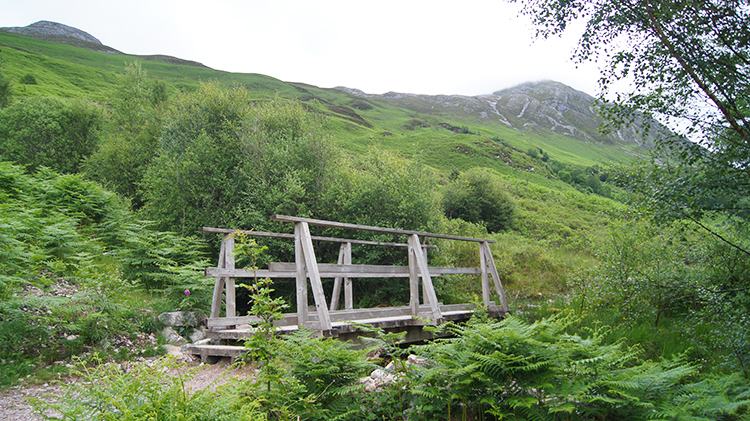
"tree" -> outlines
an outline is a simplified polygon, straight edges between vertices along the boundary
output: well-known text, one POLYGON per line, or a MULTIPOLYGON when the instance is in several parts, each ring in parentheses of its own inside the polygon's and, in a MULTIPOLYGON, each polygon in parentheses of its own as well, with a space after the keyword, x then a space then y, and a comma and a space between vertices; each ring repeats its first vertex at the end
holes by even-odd
POLYGON ((0 108, 4 108, 10 103, 10 99, 12 95, 12 88, 9 81, 5 77, 1 69, 0 70, 0 108))
POLYGON ((167 95, 166 84, 158 80, 152 82, 139 62, 127 64, 118 85, 112 93, 112 120, 98 149, 84 164, 84 170, 90 177, 129 199, 133 208, 138 209, 143 206, 144 200, 140 186, 147 167, 157 154, 157 141, 161 133, 167 95))
POLYGON ((99 106, 83 100, 67 100, 51 97, 32 97, 16 101, 0 111, 0 153, 3 159, 29 166, 29 170, 33 171, 40 166, 45 166, 64 173, 77 173, 83 159, 92 154, 97 146, 102 122, 102 113, 99 106))
POLYGON ((319 116, 309 112, 299 103, 278 99, 254 105, 243 87, 225 88, 216 83, 202 84, 199 90, 177 96, 167 114, 158 146, 157 156, 149 166, 144 177, 145 214, 161 223, 162 227, 185 233, 193 233, 202 226, 228 226, 247 229, 274 230, 268 217, 275 213, 323 218, 321 198, 337 155, 330 139, 325 133, 319 116))
POLYGON ((484 223, 490 232, 497 232, 508 229, 512 226, 515 215, 514 205, 507 196, 502 185, 493 174, 485 170, 475 168, 459 175, 458 179, 446 186, 442 202, 446 216, 450 218, 460 218, 466 221, 476 223, 484 223))
POLYGON ((600 82, 602 111, 612 129, 628 124, 636 119, 653 117, 670 125, 679 135, 658 137, 655 151, 660 155, 650 163, 644 163, 636 172, 627 172, 619 181, 634 188, 642 202, 660 219, 687 218, 699 223, 706 213, 717 212, 746 218, 750 209, 747 199, 750 195, 750 108, 747 100, 750 96, 750 3, 746 0, 629 0, 613 2, 605 0, 587 0, 576 2, 553 0, 521 0, 525 14, 529 15, 537 26, 537 36, 548 37, 564 32, 574 20, 583 20, 586 25, 574 56, 578 61, 597 60, 603 64, 600 82), (621 81, 628 81, 633 88, 629 93, 613 92, 622 85, 621 81))

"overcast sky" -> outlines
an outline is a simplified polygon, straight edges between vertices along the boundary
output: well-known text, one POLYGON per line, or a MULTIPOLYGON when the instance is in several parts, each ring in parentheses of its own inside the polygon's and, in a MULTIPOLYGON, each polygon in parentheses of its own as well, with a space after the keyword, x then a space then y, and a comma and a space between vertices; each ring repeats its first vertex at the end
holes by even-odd
POLYGON ((0 0, 0 27, 25 26, 40 20, 59 22, 88 32, 104 44, 129 54, 164 54, 200 62, 214 69, 235 72, 265 74, 285 81, 306 83, 322 87, 344 86, 375 94, 391 91, 424 94, 450 94, 473 95, 486 94, 524 82, 548 79, 559 81, 592 95, 596 93, 597 69, 591 64, 577 66, 570 60, 577 38, 575 30, 562 39, 534 40, 529 20, 518 15, 519 7, 502 1, 448 1, 380 0, 376 1, 280 0, 273 1, 229 0, 196 1, 190 0, 0 0))

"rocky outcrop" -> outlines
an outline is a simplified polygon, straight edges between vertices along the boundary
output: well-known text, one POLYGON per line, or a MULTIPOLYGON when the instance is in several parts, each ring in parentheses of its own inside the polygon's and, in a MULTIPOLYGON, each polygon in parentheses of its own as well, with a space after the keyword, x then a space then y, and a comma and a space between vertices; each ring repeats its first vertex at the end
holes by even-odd
POLYGON ((24 27, 10 27, 0 28, 0 31, 11 33, 58 43, 67 44, 79 47, 86 48, 106 53, 121 54, 120 52, 112 48, 102 44, 98 39, 86 32, 60 23, 43 20, 24 27))
POLYGON ((97 44, 102 44, 99 40, 86 32, 63 24, 43 20, 24 27, 17 27, 1 28, 4 32, 9 32, 35 38, 50 37, 64 37, 97 44))
POLYGON ((561 83, 552 81, 539 81, 526 83, 486 95, 474 96, 452 95, 420 95, 407 93, 391 92, 380 95, 368 95, 359 90, 341 87, 337 88, 362 98, 383 101, 418 113, 455 119, 460 115, 462 121, 480 120, 483 124, 494 122, 521 131, 530 131, 552 133, 571 137, 587 142, 596 143, 650 145, 654 137, 643 134, 639 123, 606 136, 601 134, 599 128, 602 122, 598 112, 595 98, 561 83))

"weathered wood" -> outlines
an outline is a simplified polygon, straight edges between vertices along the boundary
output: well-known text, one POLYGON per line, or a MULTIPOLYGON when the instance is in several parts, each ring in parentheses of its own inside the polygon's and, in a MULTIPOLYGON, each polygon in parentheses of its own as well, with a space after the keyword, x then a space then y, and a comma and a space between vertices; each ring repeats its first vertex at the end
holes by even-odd
MULTIPOLYGON (((222 300, 224 292, 225 277, 216 277, 215 284, 212 299, 212 305, 210 315, 210 317, 214 318, 220 316, 222 300)), ((218 268, 224 268, 225 242, 226 235, 224 235, 222 241, 220 248, 219 255, 218 268)))
MULTIPOLYGON (((412 310, 410 306, 398 306, 400 307, 373 308, 346 310, 338 310, 329 312, 330 322, 353 321, 412 315, 412 310)), ((215 328, 233 325, 240 325, 257 323, 261 321, 259 317, 251 315, 231 318, 209 318, 206 325, 210 328, 215 328)), ((447 305, 438 303, 442 314, 448 314, 452 312, 464 312, 474 310, 477 306, 472 303, 447 305)), ((274 322, 274 325, 281 327, 297 325, 298 319, 296 313, 285 313, 283 319, 274 322)), ((430 314, 431 310, 430 305, 420 305, 417 314, 430 314)), ((309 321, 314 322, 318 322, 318 314, 314 312, 308 313, 309 321)), ((489 307, 493 307, 495 303, 491 302, 489 307)))
MULTIPOLYGON (((366 273, 375 273, 380 275, 387 274, 409 274, 409 266, 371 265, 347 264, 332 264, 318 263, 319 272, 346 274, 355 273, 359 274, 366 273)), ((430 274, 477 274, 481 273, 479 268, 453 267, 429 267, 430 274)), ((294 270, 294 264, 285 262, 269 262, 269 271, 276 272, 289 272, 294 270)))
MULTIPOLYGON (((290 239, 295 239, 294 234, 264 232, 249 230, 238 230, 207 227, 202 227, 200 232, 229 234, 237 232, 252 236, 279 238, 290 239)), ((322 241, 344 243, 348 243, 362 245, 387 246, 394 247, 408 247, 408 244, 404 243, 384 242, 363 240, 351 239, 346 239, 330 237, 316 236, 311 236, 312 241, 322 241)), ((422 248, 436 248, 438 246, 426 244, 422 248)))
MULTIPOLYGON (((339 299, 341 292, 342 280, 344 279, 341 277, 335 277, 334 282, 332 293, 329 310, 333 311, 338 309, 339 299)), ((345 243, 343 243, 340 247, 338 259, 337 264, 344 264, 345 243)))
MULTIPOLYGON (((322 278, 335 278, 344 275, 351 278, 366 278, 409 277, 409 266, 396 267, 396 270, 390 269, 379 271, 372 268, 364 268, 360 272, 357 267, 344 269, 337 268, 336 265, 319 264, 319 272, 322 278)), ((293 278, 296 276, 295 271, 288 271, 289 267, 275 267, 283 270, 271 270, 259 269, 255 271, 251 269, 227 269, 210 267, 204 270, 205 276, 216 277, 224 277, 231 276, 237 278, 251 278, 255 277, 264 278, 293 278)), ((430 267, 429 269, 432 276, 439 276, 445 274, 480 274, 480 268, 456 268, 430 267)))
POLYGON ((299 227, 298 231, 304 257, 305 265, 312 289, 315 303, 316 309, 320 318, 320 330, 329 331, 331 326, 320 274, 318 270, 318 264, 316 260, 310 235, 308 223, 303 221, 298 223, 299 227))
POLYGON ((412 234, 409 238, 409 251, 415 258, 420 271, 422 282, 425 287, 426 297, 425 301, 428 301, 431 309, 431 322, 434 324, 438 324, 442 322, 442 317, 441 313, 428 267, 426 259, 422 253, 419 241, 419 238, 417 234, 412 234))
MULTIPOLYGON (((345 306, 345 310, 353 310, 353 291, 352 278, 348 277, 344 277, 344 284, 345 306)), ((343 264, 347 265, 351 265, 352 261, 352 243, 344 243, 344 260, 343 264)))
MULTIPOLYGON (((319 264, 319 271, 321 278, 334 278, 345 275, 349 278, 404 278, 409 277, 409 266, 398 267, 398 270, 374 271, 371 269, 365 269, 365 271, 344 271, 335 267, 335 264, 319 264)), ((296 270, 289 271, 287 267, 281 267, 282 270, 271 270, 259 269, 256 271, 249 269, 240 269, 206 268, 204 271, 205 275, 211 277, 224 277, 231 276, 235 278, 252 278, 256 277, 261 278, 296 278, 296 270)), ((429 267, 430 274, 434 277, 446 274, 480 274, 480 268, 461 268, 439 267, 429 267)))
POLYGON ((295 246, 295 268, 296 290, 297 311, 298 317, 298 324, 304 325, 307 321, 308 317, 308 307, 307 280, 301 238, 301 230, 299 224, 295 224, 294 232, 295 238, 294 242, 295 246))
POLYGON ((483 248, 484 243, 480 243, 479 251, 480 257, 481 281, 483 303, 487 304, 490 300, 490 294, 488 278, 487 265, 487 258, 483 248))
POLYGON ((190 354, 201 356, 201 361, 205 363, 210 361, 209 357, 228 357, 234 360, 248 352, 248 349, 243 346, 219 345, 194 345, 190 344, 187 349, 190 354))
MULTIPOLYGON (((429 296, 426 285, 423 281, 422 286, 422 295, 423 299, 422 304, 429 304, 429 296)), ((431 277, 440 276, 440 268, 429 268, 430 274, 431 277)), ((425 262, 429 265, 427 253, 426 249, 422 249, 422 250, 424 256, 425 262)))
MULTIPOLYGON (((339 276, 334 279, 334 283, 330 308, 331 311, 338 309, 341 292, 342 283, 344 284, 345 292, 345 308, 353 308, 353 299, 351 278, 339 276)), ((338 264, 341 265, 351 265, 351 243, 342 243, 339 251, 338 264)))
POLYGON ((419 280, 418 275, 419 271, 417 262, 411 247, 408 250, 409 277, 410 281, 410 303, 411 315, 418 316, 419 312, 419 280))
POLYGON ((294 222, 295 234, 282 234, 212 228, 203 228, 204 232, 222 233, 224 238, 217 268, 206 268, 206 275, 216 277, 209 324, 213 336, 227 339, 247 337, 251 329, 233 329, 234 326, 259 322, 260 318, 253 316, 236 317, 235 278, 267 277, 272 278, 296 278, 297 314, 286 314, 282 320, 275 322, 277 329, 284 331, 304 326, 320 330, 322 334, 334 336, 357 328, 348 324, 351 320, 378 326, 405 327, 421 325, 420 319, 430 318, 430 324, 438 324, 445 320, 463 320, 471 311, 464 307, 450 310, 438 302, 432 279, 443 274, 481 274, 483 303, 496 313, 497 309, 490 301, 489 276, 493 278, 495 289, 502 303, 502 311, 508 312, 507 300, 489 246, 490 240, 367 226, 279 215, 275 215, 272 219, 287 222, 294 222), (234 236, 236 232, 259 236, 295 239, 295 263, 271 263, 268 270, 235 269, 234 259, 234 236), (408 306, 382 309, 353 309, 352 278, 401 278, 410 277, 410 300, 408 306), (464 241, 479 242, 481 267, 465 268, 429 267, 426 248, 435 246, 422 245, 419 236, 464 241), (409 266, 351 265, 351 244, 408 247, 409 266), (311 236, 309 224, 338 228, 363 230, 407 236, 407 244, 311 236), (337 264, 318 264, 311 241, 329 241, 342 243, 337 264), (334 278, 333 295, 328 308, 321 278, 334 278), (315 310, 308 310, 308 278, 313 294, 315 310), (338 310, 342 286, 344 290, 345 310, 338 310), (226 316, 222 318, 222 295, 226 295, 226 316), (422 301, 420 306, 420 276, 422 301))
POLYGON ((489 264, 490 272, 492 276, 494 283, 496 291, 501 301, 502 311, 508 314, 509 308, 507 300, 496 265, 489 246, 488 242, 480 243, 480 249, 482 249, 489 264))
MULTIPOLYGON (((225 287, 226 300, 225 307, 227 317, 232 317, 236 316, 235 280, 234 276, 226 278, 225 287)), ((235 258, 234 254, 235 244, 235 240, 233 235, 228 235, 224 241, 226 243, 224 261, 225 259, 225 267, 227 270, 231 270, 235 269, 235 258)))
POLYGON ((295 223, 304 222, 308 224, 328 227, 369 231, 403 235, 417 235, 421 237, 425 237, 446 239, 475 242, 496 242, 496 240, 490 240, 466 237, 439 234, 424 232, 408 230, 395 229, 339 222, 297 217, 284 215, 272 215, 271 220, 283 222, 290 222, 295 223))

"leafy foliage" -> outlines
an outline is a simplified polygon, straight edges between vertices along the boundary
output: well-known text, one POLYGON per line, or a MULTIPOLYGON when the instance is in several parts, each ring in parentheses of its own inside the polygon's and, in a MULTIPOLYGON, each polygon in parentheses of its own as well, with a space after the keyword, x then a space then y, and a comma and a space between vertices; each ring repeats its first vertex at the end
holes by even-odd
POLYGON ((85 101, 75 100, 65 100, 53 97, 34 97, 16 101, 0 111, 0 149, 3 160, 12 160, 19 164, 28 165, 32 171, 41 166, 46 166, 60 172, 77 173, 82 160, 93 153, 97 145, 102 119, 102 111, 97 106, 85 101))
POLYGON ((77 174, 60 175, 46 168, 29 175, 21 167, 0 161, 0 299, 0 352, 9 363, 2 369, 9 374, 2 382, 10 382, 33 371, 39 362, 48 363, 82 353, 85 347, 105 350, 114 354, 113 339, 134 335, 152 322, 147 321, 148 308, 140 294, 147 290, 164 292, 164 299, 172 308, 181 305, 185 289, 192 290, 193 305, 204 309, 210 301, 212 288, 201 271, 208 264, 203 258, 202 249, 195 243, 168 233, 157 233, 147 228, 148 224, 135 218, 115 195, 77 174))
MULTIPOLYGON (((65 400, 60 404, 51 404, 35 398, 32 403, 37 411, 41 414, 50 409, 58 411, 66 419, 127 420, 162 419, 176 420, 181 419, 186 420, 209 419, 215 420, 266 419, 254 402, 241 400, 238 391, 230 385, 219 386, 215 390, 210 387, 195 391, 189 389, 187 382, 197 374, 198 369, 187 367, 168 360, 164 360, 151 367, 144 365, 136 366, 133 372, 126 372, 118 365, 102 365, 93 369, 83 367, 78 373, 85 381, 71 384, 65 400)), ((44 419, 50 420, 59 418, 43 415, 44 419)))
POLYGON ((166 87, 157 80, 152 84, 139 62, 126 65, 125 74, 112 94, 112 118, 96 152, 86 159, 84 169, 87 175, 127 198, 131 200, 133 208, 138 209, 143 205, 143 193, 140 187, 147 168, 157 153, 157 142, 162 129, 162 122, 164 111, 164 103, 167 97, 166 87))
POLYGON ((9 80, 5 76, 0 68, 0 108, 4 108, 6 106, 10 103, 10 99, 12 95, 12 88, 9 80))
POLYGON ((447 186, 444 192, 442 202, 446 216, 450 218, 460 218, 470 222, 486 224, 489 232, 497 232, 506 230, 512 227, 515 215, 514 210, 514 205, 504 192, 506 190, 497 179, 489 172, 478 169, 473 169, 467 172, 460 174, 457 180, 447 186))
POLYGON ((598 256, 601 262, 597 268, 583 273, 576 285, 577 299, 580 306, 593 314, 604 311, 613 311, 626 326, 647 322, 658 329, 660 321, 672 318, 683 321, 676 327, 670 327, 695 346, 694 351, 723 370, 742 371, 747 377, 750 364, 746 350, 749 331, 743 321, 748 310, 748 261, 746 255, 709 235, 682 222, 675 223, 668 227, 660 227, 645 220, 632 220, 613 227, 610 237, 603 243, 598 256))

